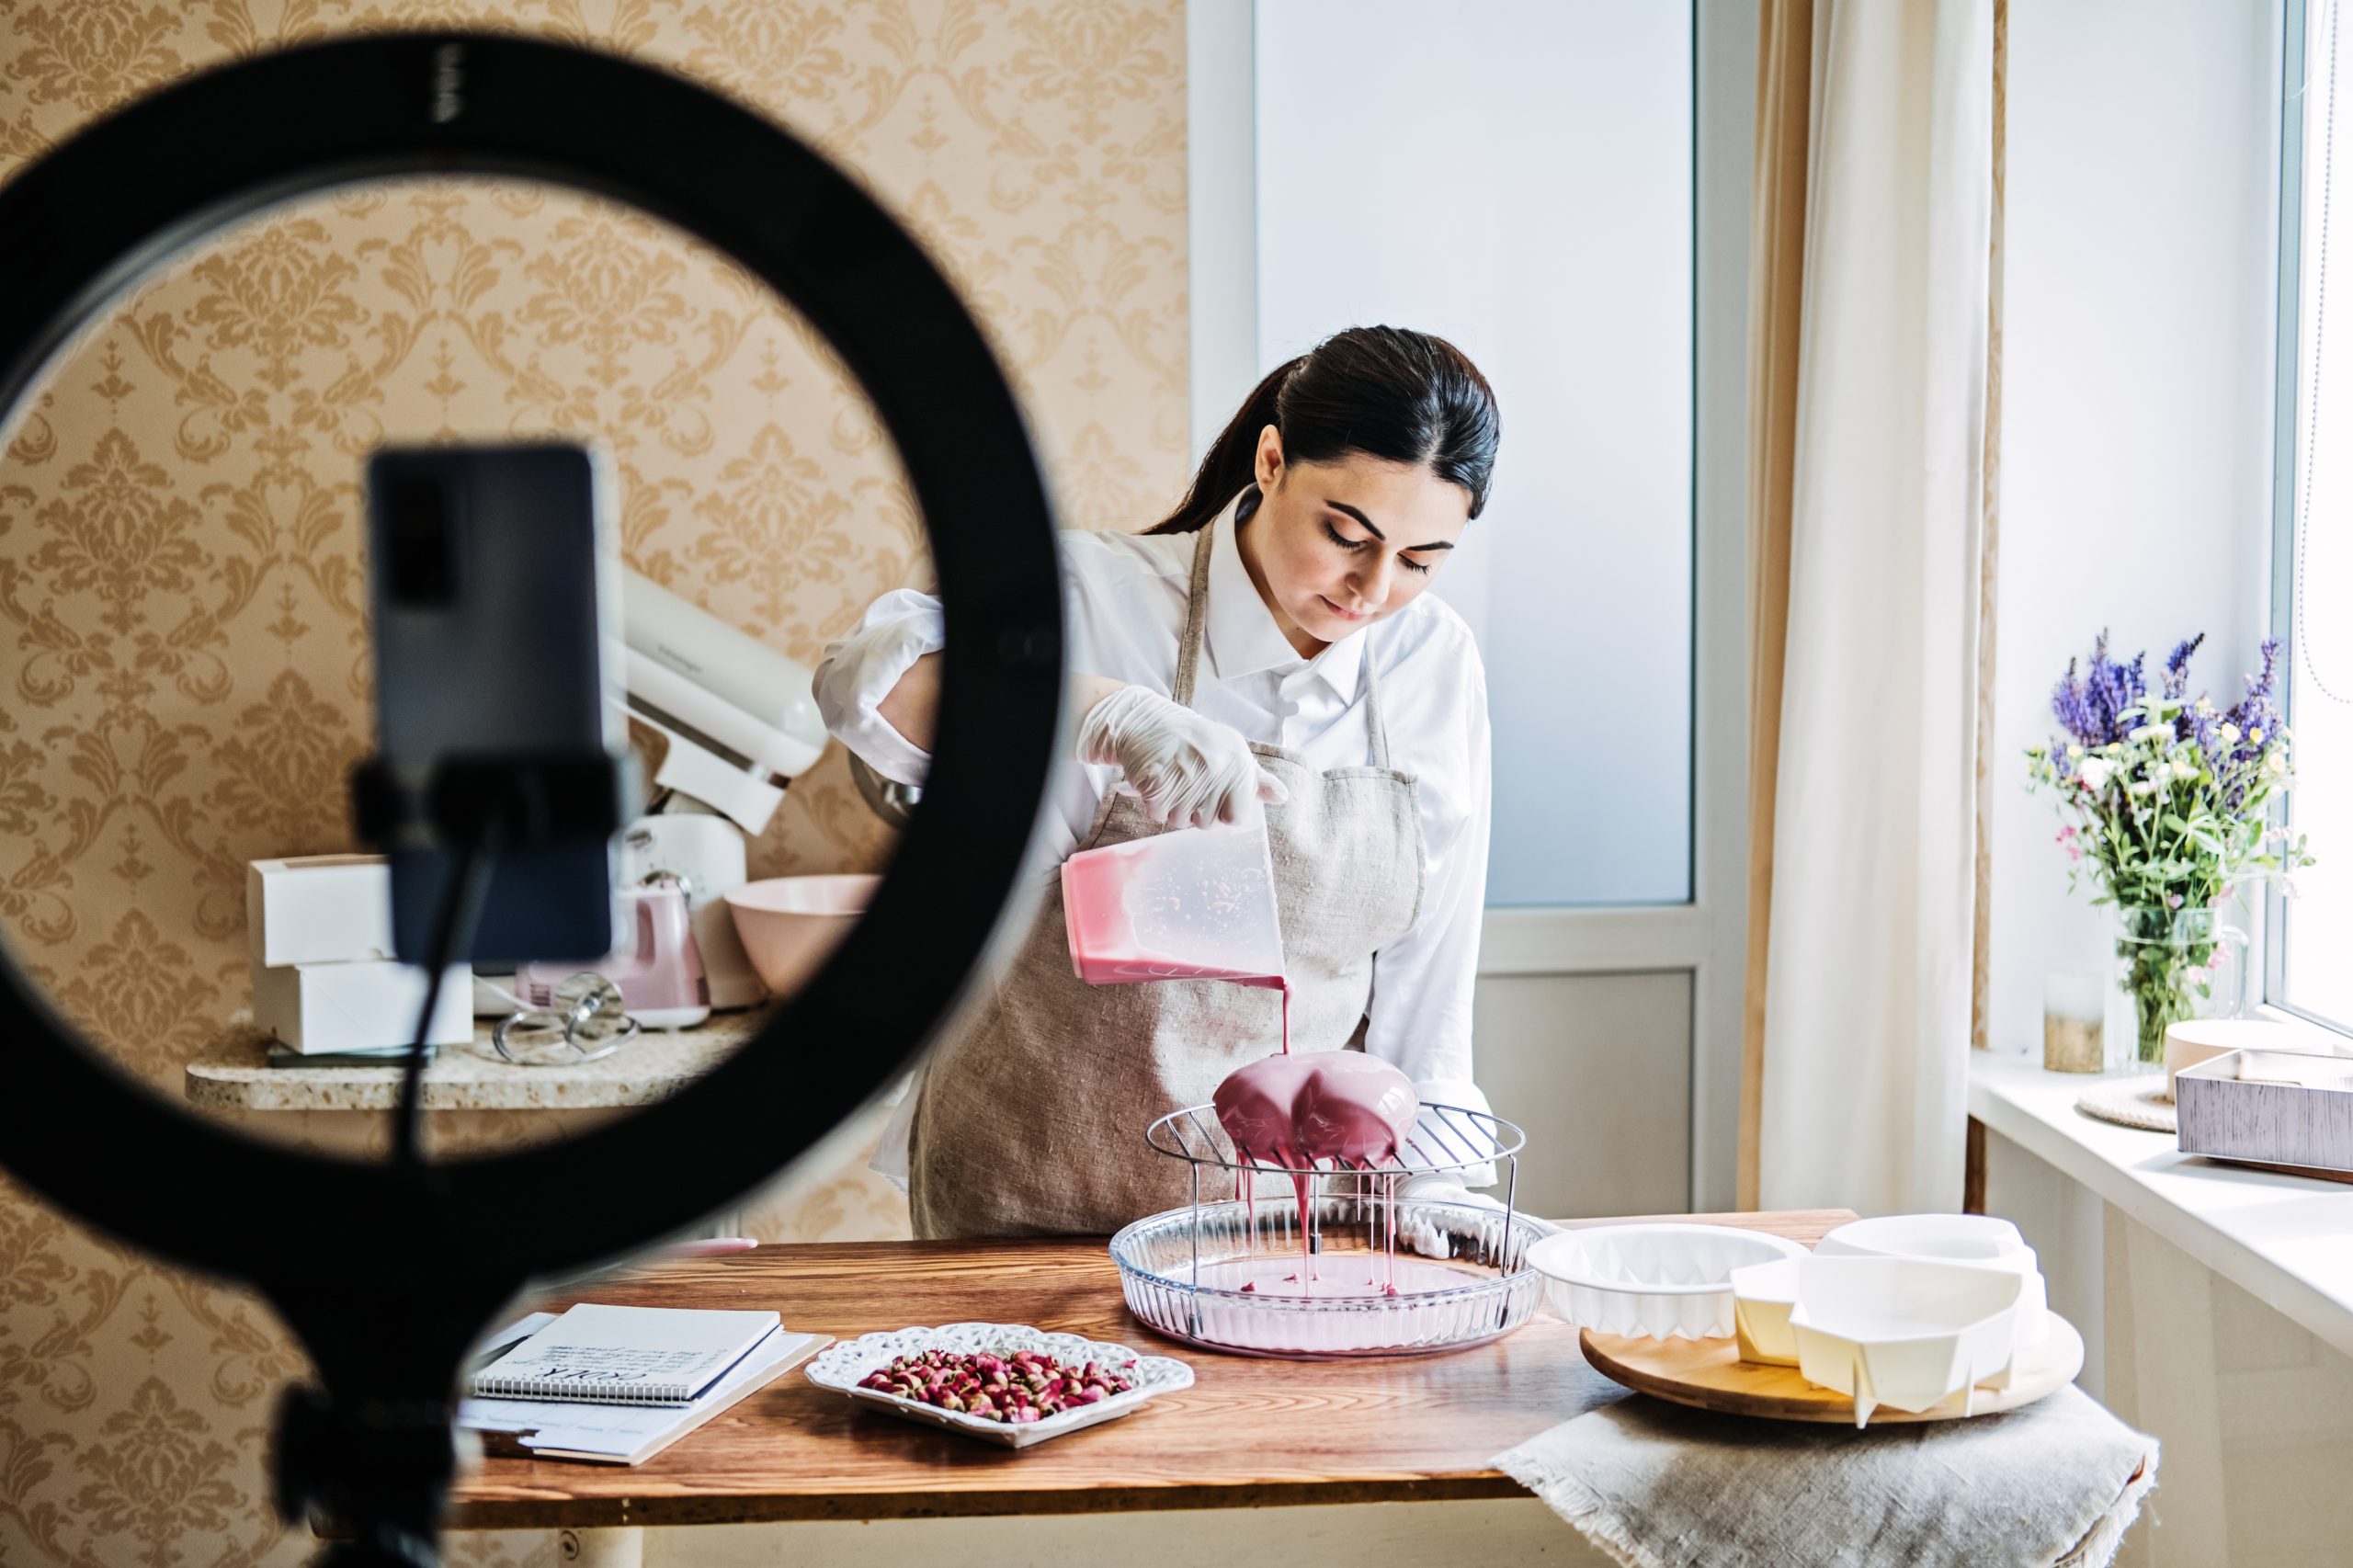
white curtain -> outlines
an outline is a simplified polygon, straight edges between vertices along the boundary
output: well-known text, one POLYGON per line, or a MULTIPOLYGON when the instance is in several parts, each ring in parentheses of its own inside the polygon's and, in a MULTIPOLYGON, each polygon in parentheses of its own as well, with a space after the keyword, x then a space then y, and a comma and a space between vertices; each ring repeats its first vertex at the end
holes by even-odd
POLYGON ((1758 1109, 1758 1197, 1766 1209, 1844 1206, 1871 1212, 1957 1209, 1961 1192, 1972 940, 1975 729, 1992 163, 1993 0, 1814 0, 1802 291, 1790 530, 1790 578, 1775 797, 1758 1109))

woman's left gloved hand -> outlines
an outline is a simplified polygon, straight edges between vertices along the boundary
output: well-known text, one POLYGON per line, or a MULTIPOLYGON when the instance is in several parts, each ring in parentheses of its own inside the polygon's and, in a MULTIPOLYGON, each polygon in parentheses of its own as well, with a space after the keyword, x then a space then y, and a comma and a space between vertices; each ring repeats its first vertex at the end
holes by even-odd
POLYGON ((1076 726, 1074 755, 1082 762, 1119 766, 1154 820, 1173 827, 1254 822, 1262 802, 1280 803, 1288 798, 1284 784, 1265 771, 1242 733, 1142 687, 1119 685, 1090 706, 1076 726))

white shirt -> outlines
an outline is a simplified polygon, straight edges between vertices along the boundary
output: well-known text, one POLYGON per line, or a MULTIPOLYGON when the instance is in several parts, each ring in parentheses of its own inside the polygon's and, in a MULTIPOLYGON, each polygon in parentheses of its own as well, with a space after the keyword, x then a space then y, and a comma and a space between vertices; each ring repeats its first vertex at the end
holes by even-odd
MULTIPOLYGON (((1319 770, 1369 765, 1371 754, 1361 675, 1368 647, 1376 663, 1392 767, 1415 776, 1426 864, 1424 900, 1414 926, 1375 955, 1366 1050, 1406 1072, 1424 1099, 1486 1109, 1472 1078, 1472 1016, 1490 831, 1490 736, 1484 669, 1470 630, 1452 609, 1427 591, 1400 610, 1302 660, 1278 627, 1239 558, 1229 512, 1214 528, 1203 654, 1192 708, 1246 738, 1298 753, 1319 770)), ((1061 534, 1068 668, 1171 694, 1197 537, 1063 530, 1061 534)), ((930 758, 880 715, 878 707, 916 659, 944 645, 939 601, 914 589, 880 597, 848 635, 830 646, 815 677, 815 693, 829 732, 881 774, 920 786, 930 758)), ((1079 846, 1120 769, 1072 761, 1054 767, 1045 828, 1054 867, 1079 846)), ((876 1167, 886 1170, 910 1113, 903 1109, 876 1167)))

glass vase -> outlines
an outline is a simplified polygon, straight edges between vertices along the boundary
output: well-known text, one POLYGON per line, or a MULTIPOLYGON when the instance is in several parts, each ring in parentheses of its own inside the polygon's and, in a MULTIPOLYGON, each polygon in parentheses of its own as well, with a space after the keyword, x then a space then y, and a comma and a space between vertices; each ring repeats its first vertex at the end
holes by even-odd
POLYGON ((2221 926, 2213 908, 2121 907, 2117 945, 2120 983, 2133 1011, 2135 1061, 2139 1065, 2163 1067, 2166 1032, 2171 1025, 2185 1018, 2234 1016, 2243 1007, 2245 991, 2246 938, 2236 929, 2221 926))

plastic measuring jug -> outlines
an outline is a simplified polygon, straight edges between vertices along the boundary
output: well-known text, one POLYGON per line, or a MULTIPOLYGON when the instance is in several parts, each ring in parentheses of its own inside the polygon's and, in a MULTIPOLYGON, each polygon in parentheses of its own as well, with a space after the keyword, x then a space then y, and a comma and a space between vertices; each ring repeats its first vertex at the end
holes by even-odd
POLYGON ((1067 934, 1074 973, 1090 985, 1176 979, 1211 979, 1279 987, 1284 971, 1267 835, 1262 823, 1250 827, 1184 828, 1074 854, 1061 867, 1067 934))

